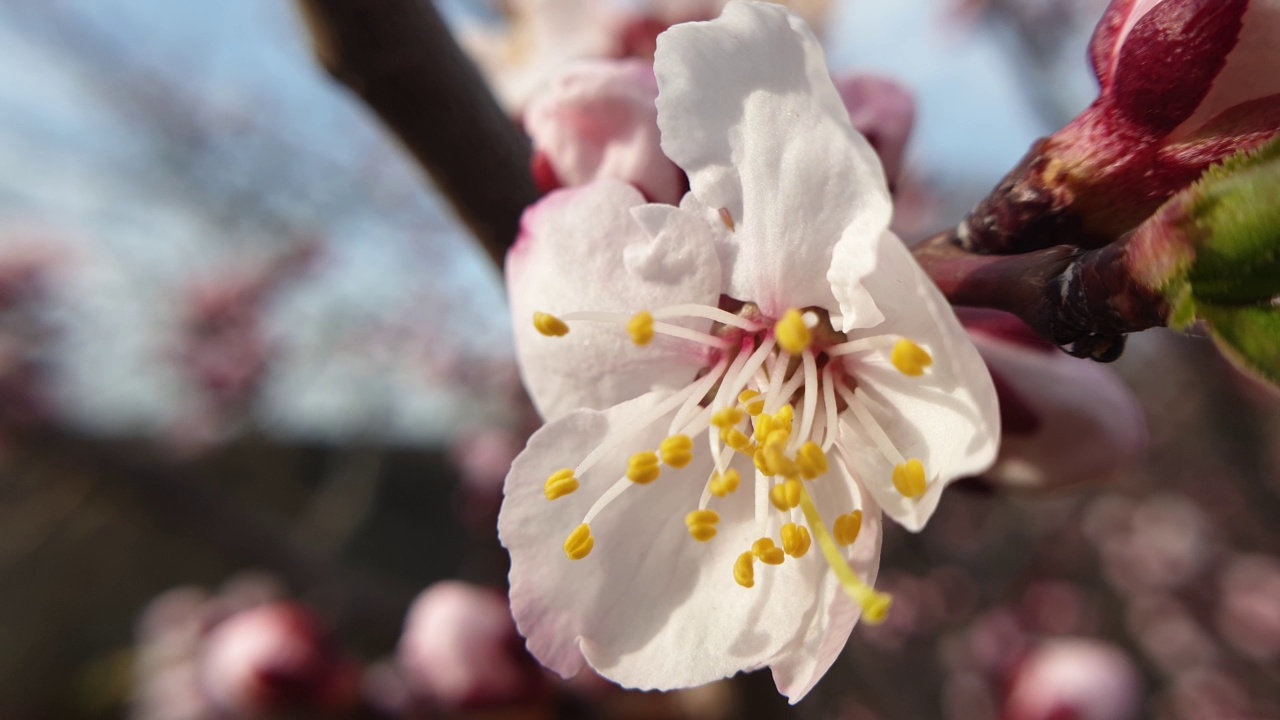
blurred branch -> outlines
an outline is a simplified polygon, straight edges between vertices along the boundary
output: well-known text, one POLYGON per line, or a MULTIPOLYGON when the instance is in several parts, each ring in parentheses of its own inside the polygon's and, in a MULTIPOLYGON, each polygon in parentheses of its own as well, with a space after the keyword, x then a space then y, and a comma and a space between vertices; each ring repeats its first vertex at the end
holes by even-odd
POLYGON ((422 164, 497 264, 516 237, 520 215, 538 196, 528 169, 531 152, 528 141, 499 107, 479 73, 459 47, 430 0, 296 0, 313 40, 313 51, 323 67, 370 106, 422 164))
POLYGON ((1123 350, 1124 334, 1164 325, 1169 310, 1161 297, 1139 285, 1129 272, 1128 244, 1124 239, 1092 251, 1065 245, 1014 255, 979 255, 964 251, 952 233, 941 234, 914 249, 916 259, 953 304, 998 309, 1014 314, 1042 336, 1067 349, 1071 354, 1104 362, 1115 361, 1123 350))

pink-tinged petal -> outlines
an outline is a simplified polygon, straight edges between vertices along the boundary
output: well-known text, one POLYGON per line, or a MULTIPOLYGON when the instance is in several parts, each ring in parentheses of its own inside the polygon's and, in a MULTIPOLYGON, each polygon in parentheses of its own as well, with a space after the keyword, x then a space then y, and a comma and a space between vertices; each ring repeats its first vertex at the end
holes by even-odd
POLYGON ((1130 122, 1158 136, 1169 133, 1183 123, 1192 122, 1192 129, 1217 112, 1210 112, 1196 123, 1194 115, 1209 95, 1241 33, 1242 19, 1251 0, 1165 0, 1153 7, 1136 21, 1121 44, 1109 94, 1113 107, 1130 122))
POLYGON ((1090 61, 1103 93, 1107 92, 1110 87, 1121 43, 1136 21, 1160 0, 1112 0, 1104 12, 1094 32, 1089 47, 1090 61))
MULTIPOLYGON (((707 365, 707 346, 659 335, 646 347, 635 347, 621 325, 586 321, 571 322, 568 336, 544 338, 531 323, 535 311, 559 316, 576 311, 620 312, 628 315, 679 303, 717 304, 721 280, 712 229, 699 218, 678 214, 669 217, 670 225, 651 239, 633 219, 630 210, 645 203, 637 189, 617 181, 604 179, 583 187, 556 191, 528 209, 523 217, 520 237, 508 255, 506 269, 518 358, 524 383, 541 415, 550 420, 578 407, 604 408, 656 388, 682 387, 707 365)), ((711 322, 703 320, 672 321, 698 331, 707 331, 711 322)))
POLYGON ((1109 643, 1090 639, 1069 637, 1042 642, 1023 660, 1010 685, 1009 694, 1002 717, 1012 720, 1056 720, 1064 718, 1076 718, 1080 720, 1126 720, 1137 716, 1142 700, 1142 682, 1134 662, 1122 649, 1109 643))
MULTIPOLYGON (((564 538, 580 524, 595 501, 622 476, 629 454, 656 447, 668 429, 671 414, 646 425, 643 417, 671 395, 657 391, 601 412, 582 410, 564 416, 535 433, 509 474, 499 528, 501 540, 511 553, 510 592, 513 614, 530 651, 547 667, 567 677, 588 663, 600 674, 630 688, 669 689, 706 683, 739 672, 781 663, 812 624, 827 616, 836 581, 815 548, 800 560, 789 559, 780 566, 755 565, 755 587, 748 589, 735 584, 732 570, 735 559, 758 538, 749 466, 742 458, 735 467, 744 475, 743 488, 711 505, 721 516, 717 535, 707 543, 694 542, 685 525, 685 514, 695 509, 712 466, 706 453, 696 451, 693 463, 680 471, 668 468, 649 486, 629 486, 589 523, 595 546, 585 558, 571 562, 561 549, 564 538), (629 434, 601 463, 581 474, 579 490, 551 502, 544 497, 543 483, 554 471, 574 465, 612 433, 629 434)), ((820 502, 834 514, 856 506, 856 488, 833 479, 820 502)), ((772 511, 767 518, 767 533, 776 540, 784 516, 772 511)))
POLYGON ((684 193, 686 182, 682 171, 663 154, 659 146, 656 105, 657 85, 650 64, 638 60, 598 61, 574 63, 560 73, 529 102, 524 116, 525 126, 537 152, 545 156, 561 185, 580 185, 599 178, 613 177, 634 184, 652 201, 676 204, 684 193))
MULTIPOLYGON (((1227 57, 1225 67, 1217 74, 1207 95, 1193 113, 1171 134, 1175 139, 1194 133, 1204 124, 1230 108, 1258 99, 1280 94, 1280 0, 1247 0, 1237 41, 1227 57)), ((1217 0, 1225 5, 1236 4, 1217 0)))
POLYGON ((830 79, 821 48, 803 22, 779 5, 730 1, 719 20, 678 25, 659 37, 655 68, 659 83, 658 116, 664 152, 688 173, 693 193, 708 207, 726 209, 735 224, 736 257, 727 277, 727 295, 756 302, 767 315, 778 317, 789 307, 819 306, 834 311, 837 303, 828 285, 813 280, 826 274, 835 244, 845 235, 872 240, 888 225, 892 206, 880 164, 868 142, 850 126, 846 111, 830 79))
POLYGON ((1131 392, 1107 366, 1074 358, 1057 351, 1047 353, 975 329, 970 334, 993 374, 1034 413, 1039 422, 1021 434, 1007 426, 996 464, 982 477, 1005 486, 1051 489, 1083 483, 1107 481, 1146 449, 1147 431, 1142 409, 1131 392))
MULTIPOLYGON (((829 583, 823 585, 825 613, 819 614, 783 657, 771 664, 772 675, 779 692, 787 696, 792 704, 799 702, 826 673, 847 644, 848 638, 861 615, 860 609, 837 584, 829 583)), ((823 483, 824 478, 807 486, 829 527, 835 516, 859 509, 863 512, 862 528, 855 543, 849 547, 846 556, 850 565, 864 583, 873 587, 878 574, 883 532, 882 513, 871 497, 834 462, 829 480, 840 479, 841 483, 823 483), (858 506, 840 508, 841 497, 831 491, 833 486, 852 485, 858 489, 858 506)), ((815 543, 810 553, 820 552, 815 543)))
POLYGON ((915 117, 915 102, 913 96, 905 87, 887 78, 866 74, 851 74, 832 78, 846 108, 853 128, 864 136, 876 152, 883 167, 889 187, 893 188, 902 169, 906 146, 911 134, 915 117))
POLYGON ((944 487, 958 478, 981 474, 995 460, 1000 438, 999 410, 994 385, 980 355, 943 296, 895 235, 883 233, 866 268, 849 270, 874 297, 886 320, 877 327, 850 333, 851 338, 889 334, 891 338, 906 338, 926 349, 933 364, 918 378, 902 374, 889 361, 887 350, 848 355, 844 366, 857 380, 859 392, 869 397, 868 410, 904 458, 922 460, 929 483, 925 495, 913 501, 900 494, 892 485, 892 464, 849 412, 844 413, 857 432, 844 432, 839 443, 849 450, 856 472, 884 512, 913 532, 922 528, 936 507, 944 487))

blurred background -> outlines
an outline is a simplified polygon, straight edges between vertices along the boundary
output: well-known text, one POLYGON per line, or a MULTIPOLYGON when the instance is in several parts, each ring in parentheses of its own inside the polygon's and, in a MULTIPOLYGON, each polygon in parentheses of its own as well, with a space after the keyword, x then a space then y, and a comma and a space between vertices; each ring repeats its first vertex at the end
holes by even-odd
MULTIPOLYGON (((1271 393, 1236 373, 1204 339, 1156 331, 1136 337, 1115 367, 1147 416, 1149 450, 1138 460, 1069 488, 1027 493, 977 483, 951 493, 922 535, 889 528, 879 586, 896 597, 886 625, 857 628, 846 652, 808 700, 789 709, 761 673, 668 696, 619 692, 598 678, 552 681, 520 655, 500 593, 507 566, 493 527, 506 467, 536 423, 520 392, 499 272, 371 112, 322 73, 292 5, 243 0, 199 4, 146 0, 0 0, 0 718, 271 717, 287 695, 295 717, 749 717, 1061 720, 1152 718, 1280 718, 1280 405, 1271 393), (480 678, 445 671, 481 662, 480 678), (268 672, 237 675, 264 656, 268 672)), ((831 67, 891 76, 915 94, 918 113, 898 199, 898 229, 913 240, 956 222, 1020 157, 1032 140, 1065 124, 1096 92, 1083 54, 1103 0, 834 0, 818 15, 831 67)), ((456 0, 439 5, 462 38, 511 34, 517 4, 456 0)))

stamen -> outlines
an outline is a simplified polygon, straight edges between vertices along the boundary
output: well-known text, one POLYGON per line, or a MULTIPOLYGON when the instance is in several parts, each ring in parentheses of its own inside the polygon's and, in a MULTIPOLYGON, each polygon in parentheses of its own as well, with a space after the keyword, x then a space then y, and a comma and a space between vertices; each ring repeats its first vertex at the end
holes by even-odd
POLYGON ((799 468, 801 476, 808 480, 813 480, 825 474, 829 468, 828 462, 824 452, 816 443, 810 441, 802 445, 797 452, 796 463, 799 468))
POLYGON ((544 494, 548 500, 554 500, 572 493, 581 487, 571 468, 565 468, 554 473, 548 478, 544 486, 544 494))
POLYGON ((824 368, 822 385, 824 409, 826 413, 826 423, 824 439, 822 445, 823 451, 829 451, 834 444, 839 432, 838 415, 835 394, 835 385, 831 364, 824 368))
POLYGON ((796 309, 789 309, 775 325, 775 335, 779 344, 783 349, 792 354, 799 354, 808 348, 812 340, 811 332, 805 324, 801 313, 796 309))
POLYGON ((647 346, 652 340, 654 336, 654 327, 655 323, 652 314, 646 311, 642 311, 633 315, 626 325, 626 330, 633 343, 638 346, 647 346))
POLYGON ((813 353, 807 351, 802 355, 804 384, 803 409, 800 430, 798 437, 802 439, 809 438, 813 425, 816 407, 818 389, 818 376, 816 362, 813 353))
POLYGON ((718 211, 719 216, 722 222, 731 233, 735 230, 735 225, 731 215, 728 209, 722 206, 718 211))
POLYGON ((679 304, 652 311, 653 318, 660 320, 673 318, 694 317, 711 320, 725 325, 735 327, 750 332, 759 332, 764 326, 743 317, 709 305, 691 304, 679 304))
POLYGON ((693 458, 693 442, 687 435, 673 435, 663 440, 659 446, 659 454, 663 464, 679 469, 687 466, 693 458))
POLYGON ((923 496, 927 488, 927 484, 923 463, 919 459, 911 458, 906 463, 895 466, 892 473, 892 481, 896 490, 906 497, 914 500, 923 496))
POLYGON ((794 558, 801 558, 806 554, 811 545, 811 538, 807 529, 794 523, 785 523, 781 529, 781 535, 783 550, 785 554, 794 558))
POLYGON ((738 397, 739 403, 743 405, 743 409, 751 416, 756 416, 763 412, 764 408, 764 399, 759 391, 748 389, 742 391, 738 397))
POLYGON ((932 358, 929 353, 912 341, 905 339, 900 339, 894 346, 890 355, 890 361, 898 371, 905 375, 913 377, 921 376, 926 368, 932 365, 932 358))
POLYGON ((710 493, 717 497, 723 498, 735 491, 739 487, 741 479, 739 472, 735 469, 730 468, 722 473, 716 473, 712 478, 709 484, 710 493))
POLYGON ((768 474, 776 476, 793 477, 799 474, 799 469, 794 461, 785 455, 785 440, 781 442, 772 442, 765 445, 763 451, 768 474))
POLYGON ((791 479, 770 488, 769 494, 770 502, 780 511, 787 512, 799 506, 800 502, 801 485, 799 481, 791 479))
POLYGON ((728 428, 721 431, 720 436, 721 441, 726 445, 736 451, 746 453, 752 448, 752 442, 749 437, 736 428, 728 428))
POLYGON ((734 580, 741 586, 745 588, 751 588, 754 584, 754 555, 750 550, 739 555, 733 566, 733 572, 734 580))
POLYGON ((712 416, 710 423, 713 426, 722 429, 730 428, 736 426, 744 417, 744 413, 739 409, 735 407, 726 407, 715 412, 712 416))
POLYGON ((854 353, 879 349, 893 345, 895 341, 892 335, 881 335, 848 341, 825 348, 823 352, 830 357, 838 357, 854 353))
POLYGON ((560 337, 565 335, 569 332, 569 328, 565 322, 553 315, 541 312, 535 312, 533 315, 533 323, 536 330, 541 334, 548 337, 560 337))
POLYGON ((644 451, 632 455, 627 462, 626 478, 637 484, 649 484, 658 478, 660 474, 659 458, 653 451, 644 451))
POLYGON ((720 521, 719 514, 711 510, 701 509, 690 512, 686 517, 686 524, 692 537, 699 542, 707 542, 717 534, 716 524, 720 521))
POLYGON ((594 546, 594 540, 591 534, 589 525, 584 522, 571 532, 564 544, 563 549, 568 558, 572 560, 579 560, 584 558, 590 553, 594 546))
POLYGON ((688 340, 719 349, 724 349, 728 343, 722 338, 674 324, 653 321, 652 314, 644 311, 631 316, 615 312, 579 311, 565 314, 562 319, 566 321, 579 321, 600 322, 621 325, 626 328, 633 341, 640 345, 647 344, 638 341, 631 324, 636 323, 636 330, 641 331, 641 340, 651 321, 653 333, 655 333, 688 340))
POLYGON ((753 543, 751 554, 765 564, 774 565, 781 565, 785 560, 785 554, 780 548, 776 547, 772 539, 767 537, 763 537, 753 543))
POLYGON ((894 465, 904 464, 905 459, 863 403, 864 394, 860 389, 850 392, 845 387, 839 387, 841 394, 858 421, 888 462, 894 465))
POLYGON ((775 338, 769 337, 758 346, 730 384, 727 391, 730 395, 743 391, 750 379, 760 368, 776 346, 775 338))
POLYGON ((802 487, 801 507, 809 526, 812 530, 825 560, 849 597, 861 607, 864 620, 871 624, 879 624, 885 620, 893 598, 869 587, 860 580, 845 560, 835 542, 826 528, 809 494, 802 487))
POLYGON ((855 543, 860 533, 863 519, 863 514, 861 510, 855 510, 849 513, 838 516, 833 523, 832 530, 835 541, 841 545, 848 546, 855 543))

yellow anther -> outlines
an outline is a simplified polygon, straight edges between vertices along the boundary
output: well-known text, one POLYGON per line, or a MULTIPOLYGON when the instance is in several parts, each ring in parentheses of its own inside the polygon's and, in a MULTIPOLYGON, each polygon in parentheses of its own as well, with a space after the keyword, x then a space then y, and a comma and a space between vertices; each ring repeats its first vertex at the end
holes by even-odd
POLYGON ((806 442, 797 450, 796 463, 799 468, 801 476, 809 480, 815 479, 825 474, 829 468, 827 458, 819 445, 813 442, 806 442))
POLYGON ((548 500, 555 500, 576 491, 579 487, 579 481, 574 475, 573 469, 567 468, 553 473, 547 480, 544 486, 544 494, 548 500))
POLYGON ((904 496, 911 499, 917 499, 924 495, 927 488, 927 484, 923 465, 921 461, 913 458, 903 464, 895 466, 892 473, 892 481, 896 490, 904 496))
POLYGON ((558 337, 566 335, 569 331, 569 328, 565 322, 553 315, 547 313, 535 312, 533 316, 533 323, 535 328, 540 334, 550 337, 558 337))
POLYGON ((712 426, 723 429, 736 426, 744 417, 744 413, 736 407, 727 407, 715 412, 712 417, 710 422, 712 426))
POLYGON ((800 494, 801 486, 799 480, 788 480, 770 488, 769 495, 770 502, 780 511, 788 512, 798 506, 800 502, 800 494))
POLYGON ((932 358, 928 352, 912 341, 905 339, 901 339, 893 346, 890 356, 890 361, 898 371, 905 375, 914 377, 922 375, 925 369, 932 365, 932 358))
POLYGON ((766 476, 771 476, 774 474, 770 469, 766 456, 764 448, 756 448, 752 454, 752 459, 756 469, 766 476))
POLYGON ((751 438, 736 428, 726 428, 721 431, 720 438, 725 445, 736 451, 743 452, 748 452, 752 446, 751 438))
POLYGON ((811 545, 811 536, 806 528, 792 523, 785 523, 781 529, 782 548, 785 554, 795 558, 804 557, 811 545))
POLYGON ((693 444, 691 439, 684 435, 673 435, 663 440, 659 447, 659 454, 663 463, 674 468, 683 468, 691 462, 693 455, 693 444))
POLYGON ((765 414, 760 414, 754 418, 753 422, 754 428, 753 436, 757 442, 764 443, 766 438, 773 428, 774 420, 773 416, 765 414))
POLYGON ((774 415, 775 426, 784 426, 789 430, 794 417, 794 408, 789 404, 784 404, 774 415))
POLYGON ((738 397, 738 402, 743 405, 744 409, 748 415, 755 416, 759 415, 763 410, 765 401, 760 392, 748 389, 741 392, 738 397))
POLYGON ((859 536, 862 524, 863 514, 861 510, 855 510, 849 513, 838 516, 833 523, 832 533, 836 542, 841 545, 846 546, 854 544, 859 536))
POLYGON ((799 354, 808 348, 811 343, 811 334, 809 329, 805 324, 801 313, 794 308, 785 312, 775 325, 775 336, 780 347, 792 354, 799 354))
POLYGON ((852 569, 824 524, 809 494, 804 491, 801 498, 801 507, 807 523, 812 531, 822 555, 842 586, 847 596, 861 607, 864 620, 871 624, 878 624, 886 618, 892 600, 890 596, 876 591, 864 583, 852 569))
POLYGON ((633 343, 639 346, 646 346, 651 342, 654 336, 654 317, 647 311, 641 311, 633 316, 626 324, 626 329, 633 343))
POLYGON ((740 475, 737 470, 731 468, 726 470, 722 475, 718 473, 712 477, 709 487, 710 492, 717 497, 724 497, 733 492, 739 487, 740 481, 740 475))
POLYGON ((754 567, 753 569, 754 556, 752 552, 748 551, 739 555, 733 566, 733 572, 734 580, 741 586, 745 588, 751 588, 754 584, 754 567))
POLYGON ((785 446, 790 437, 790 430, 785 427, 776 427, 769 432, 763 443, 767 446, 770 445, 778 445, 785 446))
POLYGON ((776 475, 791 478, 799 475, 800 471, 795 461, 785 455, 785 443, 770 442, 764 446, 764 457, 769 475, 776 475))
POLYGON ((692 537, 699 542, 705 542, 713 538, 717 532, 716 525, 719 521, 719 515, 713 510, 698 510, 689 513, 686 517, 686 524, 692 537))
POLYGON ((565 554, 572 560, 579 560, 584 558, 590 553, 594 546, 594 541, 588 524, 582 523, 568 536, 563 546, 565 554))
POLYGON ((735 229, 735 225, 732 217, 728 209, 722 206, 718 211, 720 219, 726 228, 732 233, 735 229))
POLYGON ((660 470, 658 456, 652 452, 646 451, 635 454, 629 458, 626 473, 628 479, 638 484, 648 484, 659 478, 660 470))
POLYGON ((772 539, 766 537, 758 540, 753 543, 751 553, 763 563, 771 565, 779 565, 783 563, 785 559, 785 555, 781 548, 776 547, 772 539))

